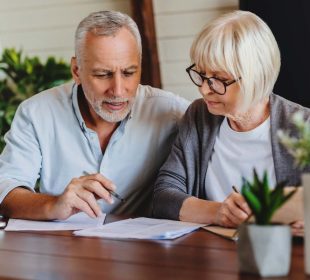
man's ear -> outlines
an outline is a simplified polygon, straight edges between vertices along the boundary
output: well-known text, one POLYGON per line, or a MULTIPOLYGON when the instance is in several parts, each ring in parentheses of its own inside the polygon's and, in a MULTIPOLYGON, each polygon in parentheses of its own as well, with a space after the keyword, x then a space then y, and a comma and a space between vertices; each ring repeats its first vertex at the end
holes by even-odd
POLYGON ((81 83, 80 77, 79 74, 79 69, 77 61, 77 58, 76 57, 72 57, 71 60, 71 73, 74 80, 77 85, 80 85, 81 83))

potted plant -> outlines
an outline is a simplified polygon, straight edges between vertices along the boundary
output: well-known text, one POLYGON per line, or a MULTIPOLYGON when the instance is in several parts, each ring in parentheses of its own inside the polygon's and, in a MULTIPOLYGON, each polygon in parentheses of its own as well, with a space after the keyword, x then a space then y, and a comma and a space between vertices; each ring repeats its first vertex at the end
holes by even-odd
POLYGON ((62 60, 56 60, 53 56, 48 57, 45 63, 42 63, 38 57, 33 57, 23 56, 21 51, 17 51, 13 48, 4 50, 0 59, 0 140, 0 153, 5 145, 3 136, 9 129, 17 108, 22 101, 39 92, 44 90, 61 84, 71 79, 70 66, 62 60))
MULTIPOLYGON (((298 134, 298 137, 291 137, 288 131, 279 131, 278 134, 281 143, 285 146, 289 153, 293 156, 295 160, 295 164, 302 169, 309 166, 310 162, 310 124, 304 118, 303 114, 300 112, 296 112, 292 117, 292 122, 298 134)), ((310 214, 310 174, 305 172, 302 176, 302 185, 304 188, 304 207, 305 237, 304 247, 305 253, 305 270, 307 274, 310 274, 310 214)))
POLYGON ((282 206, 296 191, 293 191, 287 194, 284 193, 285 182, 277 184, 273 189, 270 188, 266 171, 261 180, 258 176, 254 168, 254 177, 252 183, 243 178, 243 183, 241 191, 250 208, 255 219, 255 223, 251 224, 247 223, 243 223, 238 230, 239 235, 238 244, 238 252, 240 271, 243 272, 258 274, 263 277, 278 276, 284 276, 289 273, 291 254, 291 231, 290 226, 279 224, 271 224, 271 219, 276 210, 282 206))

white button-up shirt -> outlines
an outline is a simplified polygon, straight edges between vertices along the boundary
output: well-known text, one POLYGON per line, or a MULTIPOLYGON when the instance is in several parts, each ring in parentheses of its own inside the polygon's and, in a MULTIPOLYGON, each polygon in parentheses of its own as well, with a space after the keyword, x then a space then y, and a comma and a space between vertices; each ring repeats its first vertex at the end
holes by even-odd
POLYGON ((78 92, 76 84, 69 83, 35 95, 21 104, 17 111, 10 131, 5 135, 6 146, 0 157, 0 203, 13 188, 23 186, 33 190, 39 179, 40 192, 55 195, 61 194, 72 179, 90 173, 100 173, 114 182, 117 188, 117 193, 126 198, 126 202, 122 203, 116 199, 112 205, 102 202, 103 211, 109 213, 132 213, 142 206, 142 202, 152 193, 152 184, 160 167, 168 155, 173 140, 177 131, 177 124, 188 106, 189 102, 171 93, 147 86, 139 85, 134 105, 129 116, 123 120, 113 134, 103 155, 96 132, 86 127, 79 108, 77 96, 78 92))

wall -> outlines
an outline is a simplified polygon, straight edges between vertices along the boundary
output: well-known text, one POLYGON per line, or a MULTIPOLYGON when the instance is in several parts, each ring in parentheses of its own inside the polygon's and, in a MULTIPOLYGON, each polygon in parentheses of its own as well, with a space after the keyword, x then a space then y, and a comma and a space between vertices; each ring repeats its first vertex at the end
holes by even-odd
POLYGON ((126 13, 130 13, 130 1, 126 0, 31 0, 0 0, 0 42, 3 47, 12 47, 23 48, 26 53, 30 55, 38 55, 44 59, 49 55, 53 55, 64 58, 66 61, 70 61, 70 59, 74 53, 74 34, 76 27, 80 20, 86 16, 91 12, 101 10, 118 10, 126 13))
MULTIPOLYGON (((0 42, 3 47, 12 47, 23 48, 27 54, 38 55, 44 59, 49 55, 54 55, 69 61, 73 53, 74 31, 79 21, 92 11, 114 9, 130 14, 130 0, 23 0, 0 0, 0 42)), ((222 13, 238 8, 238 0, 153 0, 156 27, 158 42, 159 55, 163 88, 174 92, 192 100, 199 97, 198 90, 190 81, 184 69, 189 65, 189 49, 194 36, 208 21, 222 13)))
POLYGON ((309 15, 310 5, 310 0, 301 0, 294 2, 290 0, 282 0, 280 5, 278 1, 262 0, 240 0, 240 7, 244 10, 248 10, 253 12, 262 18, 268 25, 271 29, 276 39, 280 49, 281 55, 281 70, 273 91, 278 94, 290 100, 298 103, 306 107, 310 107, 309 83, 310 47, 310 19, 309 15), (282 12, 278 12, 280 8, 282 12))
POLYGON ((238 8, 238 0, 168 0, 153 0, 156 28, 158 40, 159 55, 163 88, 170 90, 183 96, 190 100, 192 100, 200 97, 197 87, 193 85, 184 69, 189 66, 190 62, 189 55, 189 50, 194 37, 207 22, 221 14, 238 8))

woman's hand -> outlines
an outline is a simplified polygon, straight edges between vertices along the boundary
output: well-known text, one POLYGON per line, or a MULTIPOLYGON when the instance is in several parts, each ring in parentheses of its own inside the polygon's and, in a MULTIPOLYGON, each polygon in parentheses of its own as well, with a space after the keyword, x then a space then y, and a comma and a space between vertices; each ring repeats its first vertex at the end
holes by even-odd
POLYGON ((217 212, 215 223, 221 226, 228 227, 236 227, 246 220, 251 214, 251 211, 247 203, 242 195, 238 193, 233 192, 222 202, 217 212))
POLYGON ((294 236, 299 236, 303 237, 304 235, 304 221, 300 220, 296 221, 290 224, 293 237, 294 236))

